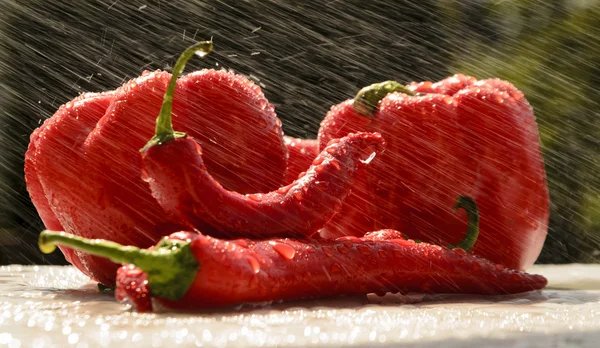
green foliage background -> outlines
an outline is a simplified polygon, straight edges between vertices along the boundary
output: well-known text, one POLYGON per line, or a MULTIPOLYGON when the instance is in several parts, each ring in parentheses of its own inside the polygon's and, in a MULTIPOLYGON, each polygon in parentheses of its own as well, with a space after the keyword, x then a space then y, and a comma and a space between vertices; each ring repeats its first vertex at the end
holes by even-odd
POLYGON ((445 33, 452 59, 449 71, 460 72, 481 78, 496 77, 510 81, 523 91, 534 109, 538 121, 551 197, 551 214, 548 239, 538 262, 556 263, 573 262, 597 262, 600 254, 600 61, 600 5, 598 1, 514 0, 484 1, 463 3, 447 0, 440 0, 439 5, 443 14, 445 33))

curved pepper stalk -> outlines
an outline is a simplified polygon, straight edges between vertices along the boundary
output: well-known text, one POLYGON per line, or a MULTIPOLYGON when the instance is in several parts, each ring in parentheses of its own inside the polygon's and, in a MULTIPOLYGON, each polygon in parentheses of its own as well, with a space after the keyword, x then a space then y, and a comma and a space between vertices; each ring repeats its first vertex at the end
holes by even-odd
POLYGON ((470 197, 466 196, 459 196, 457 199, 454 207, 455 211, 461 208, 465 210, 467 214, 468 224, 467 232, 464 238, 459 244, 447 246, 450 248, 460 248, 466 251, 470 251, 474 246, 476 242, 479 235, 479 226, 480 216, 479 211, 477 205, 474 200, 470 197))
POLYGON ((181 74, 190 58, 194 55, 198 55, 203 57, 211 52, 213 48, 213 40, 199 42, 187 48, 178 59, 173 69, 172 76, 163 98, 163 103, 156 121, 156 130, 155 135, 140 151, 142 152, 151 146, 161 144, 170 140, 187 136, 186 133, 174 131, 172 121, 172 111, 173 99, 177 83, 177 79, 181 74))
POLYGON ((413 96, 415 93, 403 85, 395 81, 384 81, 386 82, 376 83, 363 88, 357 93, 354 99, 353 106, 356 113, 363 116, 373 116, 376 110, 378 103, 390 93, 398 92, 413 96))

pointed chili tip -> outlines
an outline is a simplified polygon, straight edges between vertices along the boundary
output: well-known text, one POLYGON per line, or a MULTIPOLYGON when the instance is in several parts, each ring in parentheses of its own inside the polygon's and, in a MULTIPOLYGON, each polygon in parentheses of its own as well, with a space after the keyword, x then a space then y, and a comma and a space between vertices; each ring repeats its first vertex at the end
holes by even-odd
POLYGON ((384 81, 386 82, 376 83, 363 88, 357 93, 354 99, 353 105, 354 111, 360 115, 370 117, 374 115, 376 111, 378 103, 390 93, 398 92, 413 96, 415 93, 403 85, 395 81, 384 81))
POLYGON ((172 105, 178 78, 183 71, 188 61, 195 55, 203 57, 210 53, 213 48, 212 37, 210 41, 202 41, 188 47, 180 56, 175 64, 169 84, 163 98, 163 103, 156 121, 156 127, 155 134, 151 140, 139 151, 142 152, 155 145, 159 145, 168 141, 178 138, 187 136, 185 133, 174 131, 172 123, 172 105))
POLYGON ((479 210, 476 203, 473 198, 466 196, 458 196, 454 206, 455 212, 459 209, 463 209, 467 212, 468 225, 467 232, 465 236, 461 242, 455 245, 447 246, 451 249, 456 248, 461 248, 466 251, 470 251, 474 246, 477 240, 479 233, 479 227, 480 217, 479 210))

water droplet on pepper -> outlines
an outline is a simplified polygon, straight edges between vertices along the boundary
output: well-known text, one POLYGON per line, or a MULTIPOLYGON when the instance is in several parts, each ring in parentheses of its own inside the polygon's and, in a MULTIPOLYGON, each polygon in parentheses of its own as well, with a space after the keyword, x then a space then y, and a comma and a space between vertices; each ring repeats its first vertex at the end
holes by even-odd
POLYGON ((256 274, 260 272, 260 265, 258 261, 254 257, 250 256, 248 256, 247 259, 250 266, 254 274, 256 274))
POLYGON ((323 246, 322 248, 323 252, 326 256, 331 257, 333 255, 333 251, 331 247, 327 246, 323 246))
POLYGON ((260 202, 262 200, 263 196, 264 195, 260 193, 257 193, 253 194, 248 194, 247 197, 251 200, 258 202, 260 202))
POLYGON ((289 260, 291 260, 294 258, 296 251, 293 247, 285 243, 281 242, 270 241, 269 243, 278 254, 285 258, 289 260))
POLYGON ((337 273, 341 272, 341 266, 337 263, 335 263, 331 265, 330 272, 334 274, 337 273))
POLYGON ((363 255, 371 255, 372 253, 372 251, 368 246, 364 245, 357 245, 356 248, 359 253, 363 255))

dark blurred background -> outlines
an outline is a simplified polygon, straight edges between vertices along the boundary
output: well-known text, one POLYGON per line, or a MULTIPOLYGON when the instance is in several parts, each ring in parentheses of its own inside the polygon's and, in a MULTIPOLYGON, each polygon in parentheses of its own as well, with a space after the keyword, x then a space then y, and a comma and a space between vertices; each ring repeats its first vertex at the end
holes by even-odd
POLYGON ((321 120, 330 106, 350 97, 361 87, 379 81, 393 79, 400 81, 437 80, 458 72, 484 78, 496 76, 511 81, 526 94, 538 118, 552 201, 550 228, 546 244, 538 263, 595 262, 600 254, 600 137, 600 2, 596 0, 407 1, 36 1, 3 0, 0 4, 0 263, 64 263, 61 255, 42 256, 35 246, 36 236, 43 227, 28 197, 23 180, 23 156, 32 130, 64 103, 82 92, 113 89, 147 69, 169 69, 181 51, 193 42, 214 37, 215 50, 208 60, 191 60, 188 70, 211 67, 233 69, 258 83, 277 110, 286 134, 298 137, 315 137, 321 120))

